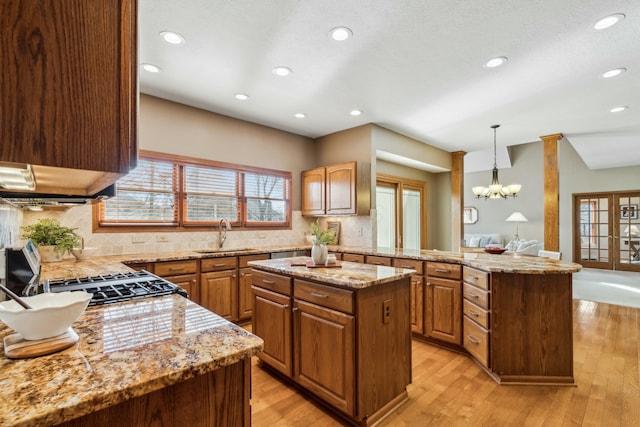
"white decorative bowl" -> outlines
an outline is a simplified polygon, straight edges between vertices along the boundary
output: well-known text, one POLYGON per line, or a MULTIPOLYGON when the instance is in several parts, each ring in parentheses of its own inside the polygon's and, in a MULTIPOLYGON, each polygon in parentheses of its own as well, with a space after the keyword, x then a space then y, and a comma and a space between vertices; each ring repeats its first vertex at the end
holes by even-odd
POLYGON ((98 251, 98 248, 92 247, 87 247, 83 248, 75 248, 71 251, 75 258, 79 260, 85 260, 96 255, 98 251))
POLYGON ((47 293, 21 298, 30 305, 33 309, 25 309, 16 302, 12 300, 0 303, 0 320, 27 340, 38 340, 53 337, 61 334, 68 330, 71 324, 79 317, 89 304, 92 294, 80 291, 72 292, 47 293))

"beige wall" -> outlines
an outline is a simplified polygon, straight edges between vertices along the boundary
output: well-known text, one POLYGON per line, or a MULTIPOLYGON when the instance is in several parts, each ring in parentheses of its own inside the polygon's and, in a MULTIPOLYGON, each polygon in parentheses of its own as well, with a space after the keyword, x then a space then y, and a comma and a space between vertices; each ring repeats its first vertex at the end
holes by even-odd
POLYGON ((372 138, 374 155, 376 150, 380 150, 384 151, 419 161, 450 170, 452 165, 450 153, 417 140, 397 133, 373 124, 372 129, 372 138))
POLYGON ((315 141, 309 138, 198 109, 147 95, 141 95, 139 122, 139 147, 144 149, 186 156, 292 172, 293 181, 292 210, 300 210, 300 172, 315 167, 315 141))

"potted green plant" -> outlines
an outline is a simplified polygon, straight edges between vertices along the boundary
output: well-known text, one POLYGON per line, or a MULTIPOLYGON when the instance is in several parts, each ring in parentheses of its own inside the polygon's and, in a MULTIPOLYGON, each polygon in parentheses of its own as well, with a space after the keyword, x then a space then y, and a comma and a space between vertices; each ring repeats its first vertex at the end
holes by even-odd
POLYGON ((65 253, 70 253, 72 249, 78 245, 80 241, 80 237, 75 231, 76 229, 61 225, 58 220, 50 218, 42 218, 37 223, 22 227, 23 231, 22 237, 25 239, 31 239, 38 247, 43 262, 53 262, 60 261, 65 253))
POLYGON ((319 220, 314 221, 310 227, 312 235, 314 239, 311 252, 312 261, 316 264, 325 264, 327 259, 328 251, 326 244, 331 244, 336 243, 337 239, 335 233, 335 229, 329 228, 325 230, 321 230, 318 222, 319 220))

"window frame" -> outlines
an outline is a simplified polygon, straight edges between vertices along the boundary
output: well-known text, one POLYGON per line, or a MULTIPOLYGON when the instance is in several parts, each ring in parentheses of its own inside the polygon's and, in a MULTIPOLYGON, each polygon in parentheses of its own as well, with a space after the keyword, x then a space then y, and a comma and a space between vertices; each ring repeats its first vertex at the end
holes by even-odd
POLYGON ((185 225, 186 203, 186 196, 184 170, 185 166, 195 166, 199 167, 231 170, 240 175, 237 195, 238 205, 238 219, 230 220, 231 226, 237 230, 288 230, 292 229, 292 173, 290 172, 229 163, 145 150, 139 150, 139 158, 144 159, 173 163, 176 167, 174 179, 177 183, 177 222, 169 224, 139 223, 127 222, 120 223, 116 222, 106 223, 101 222, 101 213, 104 202, 93 204, 92 215, 93 232, 99 233, 136 232, 181 232, 217 230, 220 221, 200 221, 185 225), (276 223, 260 221, 247 221, 247 200, 256 198, 244 195, 244 180, 245 174, 260 174, 276 176, 284 179, 284 199, 285 207, 285 221, 276 223))

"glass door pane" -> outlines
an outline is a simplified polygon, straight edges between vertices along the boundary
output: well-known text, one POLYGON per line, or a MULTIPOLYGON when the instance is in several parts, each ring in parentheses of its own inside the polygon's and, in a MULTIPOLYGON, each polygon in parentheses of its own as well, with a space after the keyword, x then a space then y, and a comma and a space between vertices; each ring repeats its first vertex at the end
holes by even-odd
POLYGON ((584 267, 599 268, 613 268, 613 262, 610 244, 610 239, 611 217, 609 213, 611 205, 611 198, 608 196, 597 197, 584 196, 579 199, 579 254, 574 255, 575 261, 581 263, 584 267))
POLYGON ((421 200, 421 195, 419 191, 403 189, 403 242, 402 247, 406 249, 411 249, 420 250, 420 243, 421 229, 420 222, 421 214, 420 210, 421 200))
POLYGON ((617 257, 616 262, 616 269, 635 271, 640 271, 640 222, 638 212, 640 205, 640 194, 630 194, 616 196, 616 210, 614 211, 616 216, 616 238, 617 244, 616 253, 617 257))
POLYGON ((396 220, 396 193, 394 187, 376 186, 376 193, 377 227, 377 247, 396 248, 395 232, 396 220))

